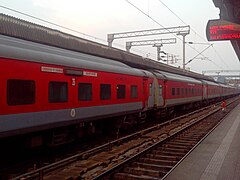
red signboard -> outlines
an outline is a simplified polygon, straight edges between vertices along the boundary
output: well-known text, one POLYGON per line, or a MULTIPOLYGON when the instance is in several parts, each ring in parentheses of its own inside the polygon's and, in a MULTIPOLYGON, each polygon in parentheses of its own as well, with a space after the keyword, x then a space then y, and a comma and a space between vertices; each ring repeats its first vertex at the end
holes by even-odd
POLYGON ((224 20, 209 20, 207 26, 206 31, 207 39, 210 41, 230 40, 236 39, 240 39, 240 24, 238 24, 224 20))

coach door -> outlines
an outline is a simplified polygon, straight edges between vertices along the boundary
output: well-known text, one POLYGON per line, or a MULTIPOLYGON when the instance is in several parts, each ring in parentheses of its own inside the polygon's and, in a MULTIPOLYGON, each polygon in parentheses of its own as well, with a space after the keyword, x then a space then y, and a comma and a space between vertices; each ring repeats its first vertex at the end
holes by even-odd
POLYGON ((149 91, 148 93, 149 90, 148 79, 149 78, 145 77, 143 79, 143 109, 146 110, 147 110, 148 106, 148 101, 149 91))
POLYGON ((163 96, 163 85, 161 84, 159 84, 157 89, 158 93, 158 102, 159 102, 158 106, 163 106, 164 105, 163 96))
POLYGON ((203 100, 207 99, 207 84, 203 84, 203 100))
POLYGON ((159 80, 158 82, 158 80, 155 76, 154 78, 154 82, 153 80, 154 88, 154 93, 153 91, 154 99, 154 106, 157 107, 163 106, 163 88, 162 83, 161 85, 159 80))

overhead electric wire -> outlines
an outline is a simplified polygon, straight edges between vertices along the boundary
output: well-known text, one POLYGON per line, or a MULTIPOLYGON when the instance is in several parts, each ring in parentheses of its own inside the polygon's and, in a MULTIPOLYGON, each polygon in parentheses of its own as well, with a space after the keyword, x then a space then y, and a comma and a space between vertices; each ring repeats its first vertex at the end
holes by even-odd
MULTIPOLYGON (((46 23, 62 28, 79 34, 83 35, 83 36, 91 38, 97 40, 107 43, 108 42, 104 39, 98 38, 94 36, 88 35, 90 34, 83 33, 79 31, 63 26, 46 20, 39 18, 29 14, 25 13, 22 12, 5 6, 1 5, 0 4, 0 8, 6 9, 10 11, 12 11, 19 14, 35 19, 43 22, 46 23)), ((138 49, 134 49, 133 51, 143 54, 146 54, 149 53, 138 49)), ((119 47, 123 47, 124 48, 121 44, 117 44, 119 47)))
MULTIPOLYGON (((124 0, 127 2, 139 11, 149 18, 157 24, 168 31, 181 41, 184 41, 182 39, 173 33, 172 33, 165 27, 156 20, 153 18, 148 14, 143 11, 128 0, 124 0)), ((187 45, 198 53, 200 53, 200 52, 191 46, 187 44, 187 45)), ((206 59, 208 57, 206 57, 203 55, 206 59)))
MULTIPOLYGON (((143 14, 149 18, 154 22, 163 28, 167 30, 177 38, 181 41, 183 42, 183 40, 179 37, 173 33, 172 33, 166 28, 156 20, 153 18, 148 14, 143 11, 128 0, 124 0, 143 14)), ((212 62, 210 59, 202 54, 201 53, 200 51, 199 53, 199 51, 188 44, 187 45, 199 54, 203 55, 202 56, 212 62)), ((216 65, 215 62, 214 64, 216 65)), ((221 69, 223 69, 222 67, 221 69)))
MULTIPOLYGON (((173 11, 164 3, 160 0, 157 0, 163 5, 173 14, 183 23, 186 25, 188 24, 182 19, 173 11)), ((191 27, 189 28, 203 40, 206 42, 208 42, 204 39, 206 38, 204 38, 199 34, 191 27)))
MULTIPOLYGON (((201 54, 212 46, 214 45, 210 44, 207 48, 204 49, 198 54, 189 60, 185 65, 189 64, 191 62, 195 59, 196 59, 197 56, 201 55, 201 54)), ((223 68, 210 59, 208 57, 207 60, 208 60, 214 64, 221 69, 223 69, 223 68)))
POLYGON ((5 7, 7 6, 0 5, 1 8, 9 10, 20 14, 31 18, 36 19, 45 23, 47 23, 61 28, 77 33, 85 36, 88 37, 98 40, 104 41, 105 42, 106 40, 95 37, 81 32, 67 27, 51 22, 37 17, 26 13, 21 12, 17 10, 15 10, 11 8, 5 7))
POLYGON ((176 38, 182 41, 182 39, 173 33, 171 33, 171 31, 166 28, 161 24, 153 18, 148 14, 143 11, 132 3, 130 1, 126 0, 125 1, 135 8, 143 14, 149 18, 164 29, 175 36, 176 38))
POLYGON ((201 54, 212 46, 212 44, 210 45, 206 48, 204 49, 198 54, 189 60, 185 65, 187 65, 188 64, 198 56, 201 55, 201 54))
MULTIPOLYGON (((1 5, 0 6, 1 8, 6 9, 13 12, 18 13, 25 16, 38 20, 43 22, 46 23, 62 28, 68 30, 82 35, 93 39, 98 40, 105 42, 106 42, 106 40, 89 35, 73 29, 57 24, 43 19, 37 17, 14 9, 1 5)), ((136 6, 129 1, 128 0, 124 0, 126 1, 135 8, 149 18, 160 26, 167 30, 164 26, 157 21, 148 14, 147 14, 136 6)), ((194 50, 199 53, 203 56, 208 59, 208 58, 203 55, 197 50, 189 45, 187 46, 191 47, 194 50)), ((181 38, 172 33, 173 35, 181 41, 184 41, 181 38)), ((146 52, 141 51, 142 55, 144 52, 146 55, 146 52)), ((139 51, 140 53, 140 50, 139 51)))
POLYGON ((214 50, 217 55, 225 65, 229 68, 230 67, 226 64, 228 63, 225 63, 223 59, 214 47, 213 48, 214 50))
MULTIPOLYGON (((157 0, 164 6, 173 14, 183 23, 186 25, 188 24, 173 11, 164 3, 163 4, 162 0, 157 0)), ((225 63, 223 59, 216 50, 213 46, 212 47, 217 55, 218 55, 219 59, 225 64, 225 67, 226 65, 228 69, 230 67, 225 63)), ((208 43, 208 40, 207 42, 205 38, 204 38, 199 34, 192 28, 190 27, 191 30, 196 34, 204 41, 208 43)))

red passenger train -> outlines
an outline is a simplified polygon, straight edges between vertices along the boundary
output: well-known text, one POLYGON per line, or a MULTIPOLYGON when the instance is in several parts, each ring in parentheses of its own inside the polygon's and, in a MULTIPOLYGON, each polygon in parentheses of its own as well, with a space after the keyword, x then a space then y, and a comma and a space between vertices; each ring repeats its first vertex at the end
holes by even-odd
POLYGON ((226 85, 213 82, 153 69, 146 70, 134 68, 120 62, 109 59, 81 53, 6 36, 0 34, 0 70, 1 74, 0 79, 0 139, 16 136, 25 135, 29 135, 34 142, 32 146, 42 145, 46 140, 51 144, 61 144, 90 133, 96 133, 96 129, 101 130, 106 126, 104 119, 111 117, 112 122, 108 121, 107 122, 119 128, 127 124, 133 125, 140 119, 146 119, 147 115, 165 116, 173 114, 176 109, 181 110, 188 109, 194 106, 201 106, 202 104, 239 94, 239 89, 226 85))

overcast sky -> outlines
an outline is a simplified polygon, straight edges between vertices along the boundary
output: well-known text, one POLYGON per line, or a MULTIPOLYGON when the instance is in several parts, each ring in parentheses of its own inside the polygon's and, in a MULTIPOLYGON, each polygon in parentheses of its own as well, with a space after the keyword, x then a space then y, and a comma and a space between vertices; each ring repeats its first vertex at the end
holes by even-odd
MULTIPOLYGON (((140 30, 183 26, 188 25, 191 27, 190 34, 186 36, 186 41, 190 41, 196 43, 206 43, 200 44, 186 45, 186 62, 194 57, 209 46, 207 43, 213 43, 213 47, 208 48, 203 54, 205 56, 199 56, 186 66, 193 71, 201 73, 205 70, 229 70, 240 69, 240 63, 229 41, 215 42, 207 42, 205 32, 207 21, 210 19, 219 19, 219 9, 214 6, 212 0, 122 0, 62 0, 0 0, 0 5, 46 20, 77 31, 82 33, 76 33, 20 14, 0 7, 0 12, 29 21, 76 35, 84 38, 102 43, 107 45, 107 34, 113 33, 140 30), (131 4, 135 6, 134 8, 131 4)), ((176 55, 178 59, 182 59, 182 37, 174 34, 169 34, 165 35, 151 36, 141 38, 137 38, 114 40, 113 46, 124 50, 126 41, 149 39, 156 39, 177 38, 177 44, 167 44, 163 45, 162 50, 167 53, 176 55)), ((132 47, 131 52, 145 57, 147 56, 152 59, 156 59, 156 48, 149 46, 143 47, 132 47)), ((177 63, 171 64, 175 67, 182 66, 182 61, 179 60, 177 63)))

